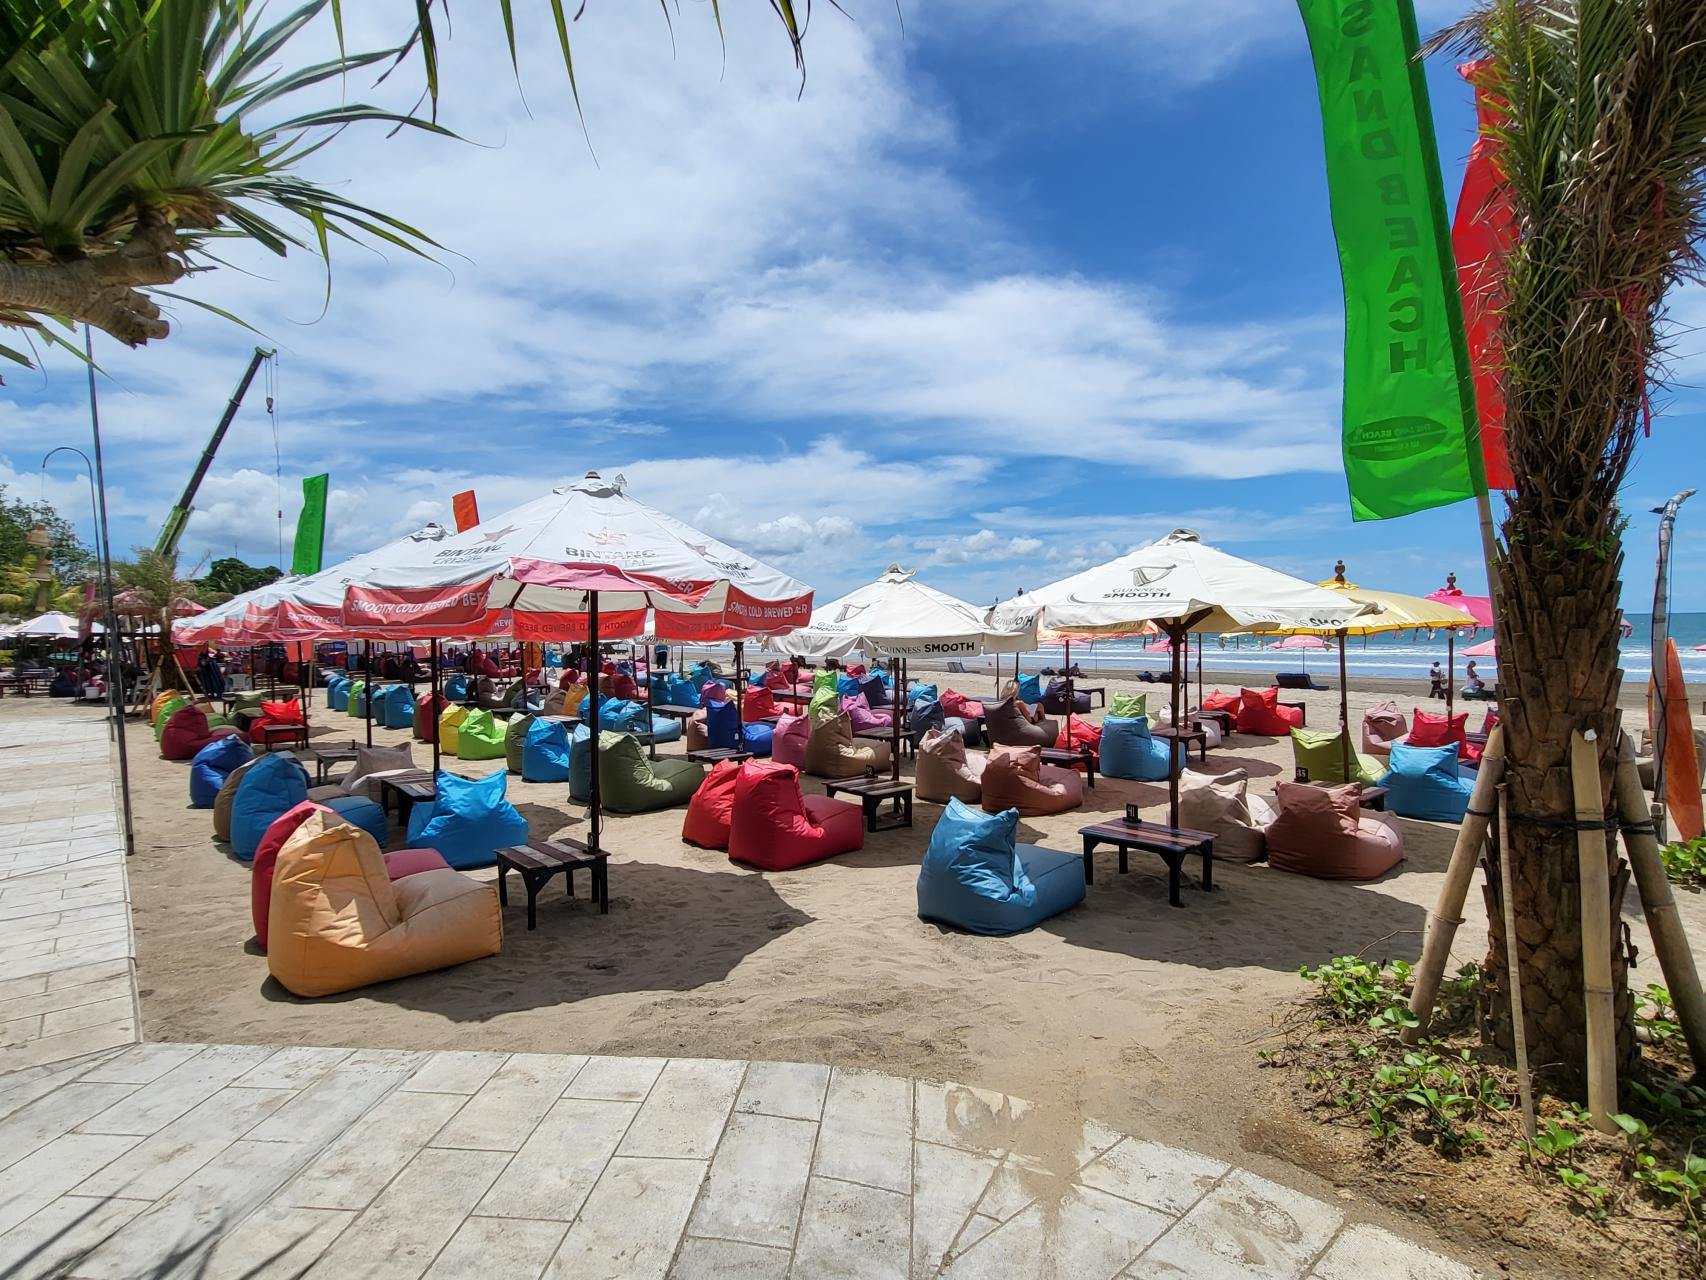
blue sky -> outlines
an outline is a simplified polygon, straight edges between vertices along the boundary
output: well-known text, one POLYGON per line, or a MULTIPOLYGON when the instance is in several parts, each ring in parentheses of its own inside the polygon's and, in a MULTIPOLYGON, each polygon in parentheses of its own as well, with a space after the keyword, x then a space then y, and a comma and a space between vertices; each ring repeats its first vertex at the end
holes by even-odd
MULTIPOLYGON (((1184 525, 1232 551, 1316 579, 1342 555, 1360 583, 1426 593, 1454 569, 1469 587, 1483 581, 1472 505, 1360 526, 1350 521, 1338 451, 1341 308, 1313 80, 1300 20, 1284 0, 904 0, 904 35, 887 0, 817 7, 804 94, 763 0, 725 0, 726 63, 704 4, 684 5, 671 38, 654 6, 593 4, 577 27, 577 65, 596 161, 581 136, 545 24, 526 34, 523 104, 498 39, 462 11, 445 60, 441 119, 470 141, 347 133, 313 159, 313 177, 419 225, 451 250, 438 265, 348 247, 337 254, 329 309, 318 262, 242 251, 191 291, 248 319, 282 350, 276 407, 287 555, 303 474, 332 473, 328 558, 352 554, 448 513, 451 492, 473 486, 488 516, 589 468, 626 474, 636 495, 786 568, 831 598, 900 560, 940 587, 980 601, 1035 587, 1184 525)), ((104 344, 102 397, 116 546, 152 543, 253 345, 253 335, 184 307, 169 341, 132 353, 104 344)), ((1649 607, 1653 522, 1646 509, 1700 476, 1705 341, 1706 297, 1678 298, 1677 379, 1631 481, 1626 608, 1649 607)), ((279 546, 273 432, 257 385, 208 478, 184 544, 189 565, 212 553, 271 563, 279 546)), ((41 494, 40 454, 87 437, 81 368, 51 357, 43 375, 8 372, 0 479, 26 498, 41 494)), ((1469 98, 1446 60, 1429 71, 1447 187, 1455 193, 1473 125, 1469 98)), ((1675 607, 1706 609, 1706 497, 1678 540, 1675 607)), ((412 5, 386 0, 351 17, 353 43, 394 40, 412 5)), ((86 527, 87 495, 59 470, 45 492, 86 527)), ((1457 3, 1422 0, 1424 27, 1450 19, 1457 3)), ((402 85, 360 95, 407 105, 402 85)))

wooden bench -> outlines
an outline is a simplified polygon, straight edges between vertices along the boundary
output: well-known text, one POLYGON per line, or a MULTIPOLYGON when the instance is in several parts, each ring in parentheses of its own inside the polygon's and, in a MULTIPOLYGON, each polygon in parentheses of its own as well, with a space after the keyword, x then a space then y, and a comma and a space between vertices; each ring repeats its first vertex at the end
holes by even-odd
POLYGON ((1215 834, 1195 830, 1170 828, 1159 824, 1118 818, 1081 828, 1085 880, 1087 884, 1094 883, 1094 851, 1099 844, 1113 844, 1118 849, 1120 874, 1127 873, 1128 853, 1133 849, 1158 855, 1169 867, 1169 902, 1174 907, 1183 907, 1180 895, 1181 875, 1184 858, 1194 854, 1202 859, 1202 890, 1212 892, 1212 850, 1215 834))
POLYGON ((859 797, 867 831, 874 833, 882 830, 913 826, 914 787, 912 783, 883 777, 859 778, 832 780, 825 783, 825 795, 832 799, 840 792, 859 797), (881 803, 886 799, 894 806, 891 821, 879 824, 881 803))
POLYGON ((583 843, 569 837, 500 849, 496 853, 500 907, 508 907, 507 874, 513 869, 520 876, 527 893, 527 927, 529 931, 536 929, 536 908, 538 892, 559 872, 565 876, 568 898, 574 899, 573 871, 578 868, 589 868, 591 873, 591 899, 597 903, 601 914, 608 914, 608 854, 602 850, 593 852, 583 843))
POLYGON ((698 750, 686 753, 686 759, 709 767, 726 760, 740 762, 753 758, 754 753, 736 748, 719 747, 698 750))

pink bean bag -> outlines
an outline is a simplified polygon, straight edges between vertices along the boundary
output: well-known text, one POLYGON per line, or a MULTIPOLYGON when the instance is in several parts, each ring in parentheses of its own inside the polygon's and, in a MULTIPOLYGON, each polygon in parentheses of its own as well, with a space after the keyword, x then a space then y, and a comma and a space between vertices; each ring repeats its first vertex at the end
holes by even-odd
POLYGON ((982 703, 974 700, 952 689, 946 689, 939 696, 944 716, 975 720, 981 720, 985 714, 982 703))
POLYGON ((1041 764, 1041 746, 1020 747, 997 745, 991 749, 981 777, 982 806, 987 813, 998 813, 1013 807, 1024 817, 1043 816, 1068 811, 1082 803, 1082 779, 1074 770, 1041 764))
POLYGON ((728 849, 730 835, 730 822, 736 786, 740 771, 740 762, 725 760, 716 764, 691 799, 683 825, 682 839, 688 843, 710 849, 728 849))
POLYGON ((783 713, 779 718, 772 739, 772 759, 774 763, 804 768, 807 746, 810 736, 810 722, 808 717, 783 713))
POLYGON ((730 820, 728 847, 730 859, 769 870, 785 870, 862 848, 864 831, 862 812, 858 806, 818 796, 803 796, 796 767, 756 759, 742 764, 737 778, 730 820))
POLYGON ((1375 817, 1362 815, 1356 785, 1327 788, 1304 783, 1280 782, 1276 788, 1275 798, 1279 812, 1265 830, 1269 865, 1276 869, 1326 879, 1373 880, 1398 865, 1404 858, 1402 837, 1398 830, 1375 817))
POLYGON ((870 707, 864 693, 853 695, 843 696, 840 701, 840 709, 849 716, 850 725, 854 733, 871 728, 892 728, 892 713, 875 711, 870 707))

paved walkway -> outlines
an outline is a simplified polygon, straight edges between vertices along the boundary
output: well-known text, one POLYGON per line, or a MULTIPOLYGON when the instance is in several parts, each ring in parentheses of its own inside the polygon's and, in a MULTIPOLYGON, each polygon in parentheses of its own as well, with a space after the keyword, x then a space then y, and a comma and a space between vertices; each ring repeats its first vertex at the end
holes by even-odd
POLYGON ((1215 1160, 1088 1125, 1069 1125, 1025 1101, 962 1086, 817 1065, 708 1060, 137 1043, 132 951, 101 728, 77 720, 45 746, 0 751, 0 1072, 0 1275, 115 1280, 153 1276, 414 1280, 419 1277, 753 1277, 1287 1277, 1458 1280, 1474 1274, 1324 1203, 1215 1160))

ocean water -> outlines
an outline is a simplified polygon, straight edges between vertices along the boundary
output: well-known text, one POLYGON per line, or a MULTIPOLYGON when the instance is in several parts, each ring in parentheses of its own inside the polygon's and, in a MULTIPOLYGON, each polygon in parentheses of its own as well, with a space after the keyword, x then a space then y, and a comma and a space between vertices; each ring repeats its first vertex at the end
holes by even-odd
MULTIPOLYGON (((1443 631, 1434 634, 1402 632, 1347 639, 1346 668, 1351 675, 1394 678, 1425 678, 1433 661, 1447 662, 1447 638, 1443 631)), ((1204 672, 1223 670, 1309 670, 1325 677, 1337 673, 1337 654, 1332 650, 1278 650, 1278 640, 1260 640, 1254 636, 1224 637, 1224 648, 1216 636, 1203 636, 1202 655, 1204 672)), ((1166 651, 1148 652, 1142 640, 1107 640, 1093 644, 1073 643, 1072 660, 1087 671, 1098 667, 1167 670, 1171 658, 1166 651)), ((1678 645, 1685 680, 1706 682, 1706 650, 1696 651, 1694 646, 1706 644, 1706 613, 1672 613, 1669 632, 1678 645)), ((1651 614, 1625 615, 1634 630, 1620 643, 1620 662, 1627 682, 1645 682, 1651 674, 1651 614)), ((1463 682, 1466 663, 1462 650, 1491 639, 1490 628, 1457 636, 1455 669, 1458 683, 1463 682)), ((1061 648, 1054 646, 1023 657, 1025 667, 1061 664, 1061 648)), ((1492 683, 1498 666, 1496 658, 1475 658, 1478 673, 1492 683)), ((1190 668, 1195 671, 1196 638, 1191 640, 1190 668)))

